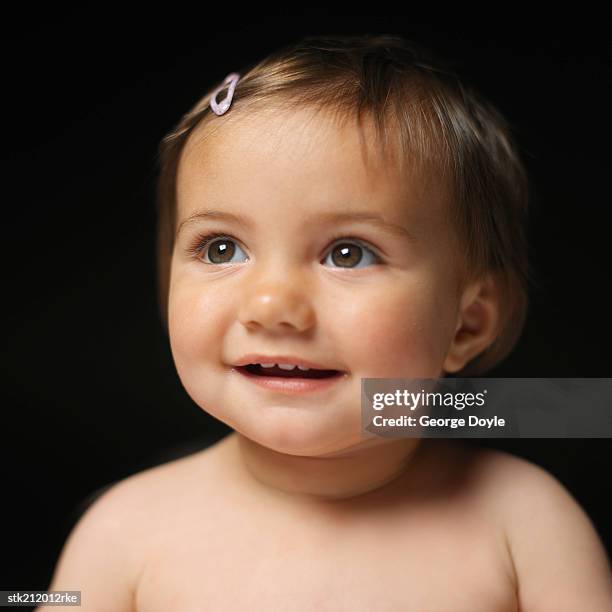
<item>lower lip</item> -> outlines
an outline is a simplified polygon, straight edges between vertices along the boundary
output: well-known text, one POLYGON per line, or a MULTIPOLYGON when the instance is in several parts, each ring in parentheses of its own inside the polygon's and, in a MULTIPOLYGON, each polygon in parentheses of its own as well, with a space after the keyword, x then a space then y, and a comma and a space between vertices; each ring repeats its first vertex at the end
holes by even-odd
POLYGON ((262 376, 253 374, 242 368, 231 368, 236 372, 251 382, 265 389, 291 394, 303 394, 326 390, 332 387, 345 377, 345 372, 340 372, 332 377, 316 379, 298 378, 288 378, 272 376, 262 376))

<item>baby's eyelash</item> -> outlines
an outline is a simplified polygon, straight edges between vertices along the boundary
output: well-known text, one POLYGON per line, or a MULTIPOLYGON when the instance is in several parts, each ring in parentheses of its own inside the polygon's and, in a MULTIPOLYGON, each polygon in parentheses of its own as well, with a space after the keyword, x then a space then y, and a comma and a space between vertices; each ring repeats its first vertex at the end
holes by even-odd
MULTIPOLYGON (((231 236, 232 235, 216 232, 212 232, 205 234, 196 236, 195 241, 194 239, 186 249, 188 257, 199 258, 208 244, 219 238, 225 238, 238 243, 240 242, 231 236)), ((375 255, 378 263, 382 263, 383 259, 375 248, 366 243, 362 239, 337 233, 331 237, 331 245, 341 240, 348 242, 353 242, 369 250, 375 255)))
POLYGON ((333 235, 332 234, 330 246, 334 246, 336 242, 338 242, 342 240, 348 242, 353 242, 366 249, 370 251, 375 257, 377 263, 383 263, 383 258, 377 250, 377 249, 365 241, 353 236, 338 233, 333 235))
POLYGON ((226 238, 236 242, 239 242, 229 235, 216 232, 212 232, 207 234, 197 236, 190 244, 187 249, 187 255, 191 257, 198 258, 207 245, 214 240, 218 238, 226 238))

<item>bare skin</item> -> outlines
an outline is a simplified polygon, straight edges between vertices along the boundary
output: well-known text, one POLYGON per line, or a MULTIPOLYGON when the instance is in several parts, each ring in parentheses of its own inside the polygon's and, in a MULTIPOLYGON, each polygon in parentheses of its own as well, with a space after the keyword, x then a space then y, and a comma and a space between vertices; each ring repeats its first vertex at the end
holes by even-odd
POLYGON ((605 612, 612 598, 610 567, 591 522, 565 490, 543 470, 523 460, 501 452, 470 447, 459 442, 426 439, 406 472, 387 484, 357 497, 333 501, 287 493, 263 485, 253 477, 243 462, 237 433, 231 435, 204 451, 133 476, 113 487, 87 512, 67 544, 49 589, 82 589, 83 610, 122 612, 260 610, 402 610, 470 612, 532 611, 581 609, 605 612), (564 528, 563 536, 546 528, 551 521, 564 528))
POLYGON ((516 610, 515 587, 509 555, 495 519, 483 517, 484 508, 478 500, 477 467, 467 467, 474 458, 463 448, 436 442, 436 453, 420 456, 411 467, 415 470, 410 479, 400 477, 380 488, 348 500, 302 499, 260 486, 240 462, 237 436, 233 434, 213 449, 208 459, 217 471, 214 496, 211 490, 204 517, 194 512, 192 521, 184 523, 166 539, 172 548, 162 547, 163 553, 150 558, 140 578, 135 600, 139 610, 166 610, 173 607, 178 580, 184 589, 179 609, 189 610, 197 601, 206 602, 205 609, 308 610, 462 610, 479 611, 516 610), (463 463, 468 469, 458 470, 463 463))
MULTIPOLYGON (((409 469, 388 484, 351 499, 323 501, 319 498, 289 494, 260 484, 242 462, 237 434, 232 434, 208 450, 138 475, 122 483, 114 493, 131 510, 124 526, 130 530, 130 569, 123 567, 130 579, 124 607, 114 600, 112 609, 145 612, 171 610, 403 610, 507 611, 517 609, 513 569, 497 516, 486 516, 475 458, 469 449, 443 442, 425 443, 409 469)), ((94 602, 90 594, 84 609, 105 609, 103 600, 94 602)), ((59 575, 71 573, 69 566, 59 567, 59 575)), ((59 577, 52 588, 63 588, 59 577)))

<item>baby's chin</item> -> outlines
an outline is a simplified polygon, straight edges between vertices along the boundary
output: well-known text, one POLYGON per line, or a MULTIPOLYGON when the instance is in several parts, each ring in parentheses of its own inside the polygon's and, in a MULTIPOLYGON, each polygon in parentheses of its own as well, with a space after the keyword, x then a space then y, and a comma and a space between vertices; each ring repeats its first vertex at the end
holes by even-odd
POLYGON ((321 458, 353 453, 357 451, 361 445, 369 444, 360 428, 360 423, 345 423, 341 426, 336 426, 328 421, 325 423, 305 422, 298 419, 288 419, 283 422, 270 420, 266 422, 258 422, 254 427, 252 423, 227 423, 242 436, 252 442, 268 450, 287 455, 306 457, 317 457, 321 458))

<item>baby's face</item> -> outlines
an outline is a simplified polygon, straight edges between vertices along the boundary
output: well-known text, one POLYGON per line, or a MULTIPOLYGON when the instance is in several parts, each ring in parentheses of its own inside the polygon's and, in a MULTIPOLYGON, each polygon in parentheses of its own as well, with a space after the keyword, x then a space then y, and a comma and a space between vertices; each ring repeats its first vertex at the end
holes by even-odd
POLYGON ((279 452, 308 455, 336 452, 366 442, 361 429, 360 378, 394 378, 441 377, 448 350, 456 329, 460 295, 457 244, 445 215, 446 195, 439 180, 403 175, 379 161, 372 149, 366 165, 356 125, 339 127, 327 116, 304 111, 252 116, 235 116, 204 141, 194 133, 184 151, 177 178, 177 238, 172 260, 169 299, 169 329, 171 348, 179 376, 191 398, 210 414, 251 439, 279 452), (296 394, 260 387, 233 367, 249 353, 295 356, 346 373, 323 389, 296 394), (204 234, 220 234, 199 253, 191 252, 204 234), (194 216, 205 211, 217 211, 243 218, 244 223, 220 216, 194 216), (332 219, 333 215, 371 215, 379 219, 332 219))

